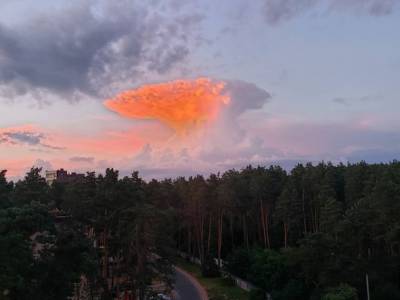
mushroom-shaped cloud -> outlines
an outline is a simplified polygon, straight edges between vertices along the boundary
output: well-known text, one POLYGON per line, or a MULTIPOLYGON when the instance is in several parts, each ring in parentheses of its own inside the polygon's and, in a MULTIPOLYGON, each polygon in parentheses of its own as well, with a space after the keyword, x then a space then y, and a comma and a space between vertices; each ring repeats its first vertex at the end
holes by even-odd
POLYGON ((200 78, 193 80, 178 80, 164 83, 144 85, 136 89, 129 90, 121 93, 111 99, 105 101, 105 106, 109 109, 116 112, 122 116, 130 118, 143 119, 153 119, 158 120, 172 128, 178 133, 184 133, 199 128, 216 120, 222 108, 230 104, 230 97, 225 89, 226 83, 222 81, 218 81, 205 78, 200 78))

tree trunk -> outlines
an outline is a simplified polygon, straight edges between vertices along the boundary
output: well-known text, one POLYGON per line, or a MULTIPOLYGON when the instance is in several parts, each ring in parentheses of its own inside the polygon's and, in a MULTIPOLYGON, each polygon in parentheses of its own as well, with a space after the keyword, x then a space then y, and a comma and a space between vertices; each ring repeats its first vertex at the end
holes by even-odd
POLYGON ((222 242, 223 224, 223 213, 221 212, 218 218, 218 229, 217 246, 218 266, 221 267, 221 256, 222 242))
POLYGON ((231 243, 231 247, 233 250, 234 246, 234 237, 233 222, 233 215, 231 212, 230 217, 230 227, 231 243))
POLYGON ((247 249, 249 249, 248 231, 247 226, 246 215, 243 215, 243 236, 244 242, 246 245, 247 249))
POLYGON ((204 216, 201 216, 200 219, 200 251, 201 249, 200 258, 201 262, 205 261, 204 260, 205 247, 204 244, 204 216))
MULTIPOLYGON (((139 222, 140 223, 136 225, 136 245, 137 267, 136 265, 137 269, 136 275, 139 280, 141 282, 145 272, 145 256, 144 249, 145 247, 142 235, 145 231, 144 225, 139 222)), ((139 300, 145 300, 145 288, 143 285, 143 283, 139 283, 139 300)))
POLYGON ((303 217, 304 233, 306 236, 307 232, 307 222, 306 218, 305 201, 305 194, 304 187, 302 187, 302 207, 303 217))
POLYGON ((212 219, 212 215, 211 213, 209 217, 208 232, 208 236, 207 251, 207 255, 211 254, 210 253, 211 241, 211 235, 212 219))
MULTIPOLYGON (((108 273, 108 248, 107 233, 107 229, 104 229, 103 232, 102 237, 101 237, 103 241, 104 249, 103 266, 102 274, 106 281, 107 281, 108 273)), ((108 284, 107 285, 108 287, 108 284)))
POLYGON ((316 225, 315 220, 314 210, 311 206, 310 210, 311 212, 311 216, 312 232, 315 233, 316 233, 316 228, 315 223, 316 225))
POLYGON ((266 231, 265 216, 263 202, 264 201, 260 200, 260 205, 261 223, 263 235, 263 239, 264 247, 267 247, 267 235, 266 231))
POLYGON ((265 230, 266 232, 267 246, 270 250, 271 246, 270 243, 269 228, 269 213, 267 212, 265 216, 265 222, 266 228, 265 230))
POLYGON ((188 227, 188 254, 191 255, 191 232, 189 224, 188 227))
POLYGON ((284 231, 284 247, 287 248, 288 244, 288 223, 286 222, 283 223, 284 231))

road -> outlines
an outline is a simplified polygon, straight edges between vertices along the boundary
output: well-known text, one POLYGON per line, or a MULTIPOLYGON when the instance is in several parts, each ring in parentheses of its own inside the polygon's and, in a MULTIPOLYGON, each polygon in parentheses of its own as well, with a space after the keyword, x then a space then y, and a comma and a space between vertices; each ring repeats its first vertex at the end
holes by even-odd
POLYGON ((173 300, 208 300, 207 294, 203 287, 190 275, 184 271, 176 267, 175 277, 176 281, 175 282, 174 296, 173 300))

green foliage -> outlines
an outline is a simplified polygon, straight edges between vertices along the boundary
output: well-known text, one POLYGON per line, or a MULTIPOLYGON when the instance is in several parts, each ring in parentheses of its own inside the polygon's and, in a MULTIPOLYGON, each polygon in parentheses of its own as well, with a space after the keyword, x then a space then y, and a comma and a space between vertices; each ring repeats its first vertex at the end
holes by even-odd
MULTIPOLYGON (((364 162, 346 165, 326 163, 298 165, 289 174, 280 167, 247 167, 241 170, 229 170, 222 174, 213 174, 207 178, 200 176, 144 182, 136 172, 121 179, 117 170, 107 169, 104 175, 89 173, 83 178, 69 182, 56 182, 49 188, 37 168, 31 169, 24 178, 15 184, 6 180, 5 171, 0 171, 0 218, 2 283, 6 286, 9 299, 24 299, 21 293, 32 298, 47 284, 55 287, 41 293, 42 299, 63 298, 71 289, 71 281, 76 280, 82 271, 101 284, 110 274, 104 266, 108 257, 115 261, 117 272, 127 277, 141 299, 150 293, 150 283, 154 280, 165 282, 167 289, 172 287, 171 264, 170 258, 175 250, 183 251, 202 260, 205 273, 214 273, 215 264, 208 264, 212 257, 223 258, 226 271, 252 282, 278 299, 320 299, 324 297, 341 297, 352 289, 365 299, 365 273, 369 274, 372 295, 377 299, 397 299, 399 289, 398 280, 400 264, 400 162, 369 165, 364 162), (33 261, 29 251, 30 237, 37 232, 47 232, 49 241, 55 245, 42 253, 39 261, 33 261), (90 237, 103 243, 99 258, 92 252, 92 248, 82 236, 84 231, 90 231, 90 237), (67 218, 55 227, 55 221, 49 214, 56 206, 67 218), (17 260, 7 261, 8 252, 15 248, 17 260), (63 239, 62 231, 71 234, 71 243, 63 239), (21 266, 17 261, 32 262, 21 266), (67 271, 55 267, 56 262, 67 271), (72 256, 61 251, 68 249, 72 256)), ((103 283, 104 294, 111 293, 103 283)), ((221 278, 206 278, 213 281, 221 278)))
POLYGON ((237 276, 243 276, 243 274, 249 274, 251 266, 251 252, 248 250, 244 248, 240 248, 236 249, 228 256, 224 265, 224 267, 228 272, 237 276))
POLYGON ((49 199, 48 194, 48 190, 49 188, 44 178, 40 174, 42 170, 41 168, 30 168, 32 169, 28 172, 23 180, 16 183, 12 196, 13 201, 16 205, 21 206, 30 204, 32 202, 36 202, 44 204, 48 203, 49 199))
POLYGON ((265 290, 272 290, 279 289, 283 287, 287 279, 288 273, 287 275, 288 268, 287 270, 286 264, 285 257, 277 252, 272 250, 255 250, 252 258, 252 262, 250 272, 248 276, 248 279, 261 288, 265 290))
POLYGON ((28 242, 19 233, 11 232, 6 235, 0 235, 0 293, 6 293, 10 299, 20 299, 29 288, 30 285, 29 278, 33 261, 32 253, 28 242))
POLYGON ((85 274, 90 278, 94 278, 97 270, 97 262, 94 250, 88 240, 79 233, 72 230, 68 230, 59 233, 56 244, 53 248, 43 255, 41 259, 37 261, 34 275, 35 277, 35 299, 65 299, 72 294, 72 284, 79 281, 81 274, 85 274))
POLYGON ((3 208, 9 207, 11 204, 10 199, 10 195, 13 189, 13 183, 11 182, 7 182, 6 175, 7 171, 5 170, 0 170, 0 209, 3 208))
POLYGON ((266 300, 266 292, 264 290, 260 289, 254 289, 250 291, 249 296, 249 300, 266 300))
POLYGON ((205 277, 210 277, 210 278, 214 277, 218 277, 220 274, 218 267, 215 262, 213 257, 211 256, 206 256, 201 266, 202 276, 205 277))
POLYGON ((274 290, 272 293, 272 299, 277 300, 288 300, 286 299, 295 300, 300 300, 307 299, 307 289, 305 285, 301 280, 291 279, 283 288, 278 290, 274 290))
POLYGON ((30 204, 32 205, 26 205, 22 207, 9 207, 9 208, 0 210, 0 234, 7 234, 11 232, 15 232, 21 234, 26 238, 27 238, 32 234, 38 231, 54 231, 54 225, 51 219, 45 206, 35 203, 30 204))
POLYGON ((357 290, 354 288, 346 284, 341 284, 341 285, 335 288, 331 288, 322 298, 322 300, 356 300, 358 299, 357 294, 357 290))
POLYGON ((378 300, 396 300, 400 299, 400 289, 399 287, 392 283, 387 283, 377 287, 375 291, 372 292, 371 299, 378 300))

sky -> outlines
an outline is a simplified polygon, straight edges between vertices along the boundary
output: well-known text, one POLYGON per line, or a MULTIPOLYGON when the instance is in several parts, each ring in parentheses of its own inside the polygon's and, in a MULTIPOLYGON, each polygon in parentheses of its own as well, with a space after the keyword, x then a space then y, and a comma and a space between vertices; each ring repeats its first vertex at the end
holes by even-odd
POLYGON ((0 169, 7 169, 9 178, 20 178, 32 165, 48 170, 61 168, 81 172, 92 171, 101 172, 108 167, 114 167, 126 175, 137 169, 145 178, 159 178, 203 174, 252 165, 279 164, 287 168, 306 161, 358 162, 386 162, 400 158, 400 0, 150 0, 146 1, 68 0, 1 0, 0 9, 0 169))

